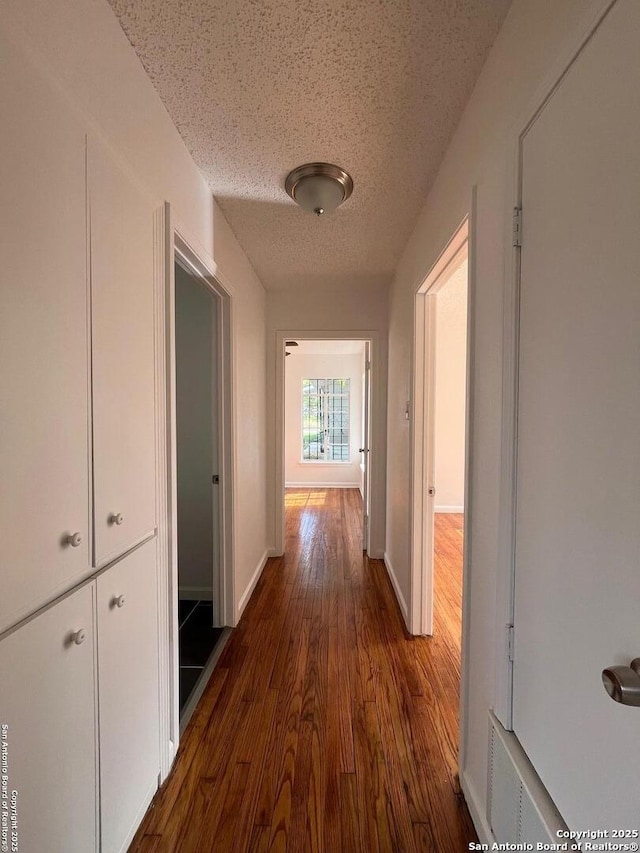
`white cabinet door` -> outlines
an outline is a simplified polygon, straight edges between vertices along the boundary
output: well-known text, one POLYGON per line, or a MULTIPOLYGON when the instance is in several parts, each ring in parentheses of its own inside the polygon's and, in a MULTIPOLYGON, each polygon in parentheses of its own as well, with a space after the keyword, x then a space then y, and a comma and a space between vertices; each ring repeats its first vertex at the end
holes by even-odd
POLYGON ((159 727, 156 540, 152 539, 100 575, 97 580, 100 713, 101 853, 120 853, 130 841, 158 784, 159 764, 159 727))
POLYGON ((95 584, 90 583, 60 601, 0 641, 0 725, 8 727, 0 731, 1 752, 7 758, 8 792, 16 791, 18 849, 23 853, 89 853, 97 850, 97 773, 94 596, 95 584))
POLYGON ((89 170, 91 257, 93 416, 94 473, 95 564, 101 566, 123 553, 155 529, 154 329, 153 258, 153 205, 101 146, 89 139, 89 170))
POLYGON ((69 587, 89 571, 88 380, 85 136, 63 99, 31 65, 28 59, 2 35, 0 39, 0 212, 0 366, 0 564, 3 568, 0 598, 0 632, 69 587), (68 537, 78 534, 72 547, 68 537))
POLYGON ((640 654, 638 607, 640 599, 640 449, 640 289, 638 285, 640 214, 640 7, 636 0, 618 0, 524 137, 522 154, 523 218, 518 436, 515 612, 514 729, 570 830, 609 830, 608 842, 628 843, 630 838, 612 836, 612 831, 637 831, 640 808, 640 708, 614 703, 602 687, 601 672, 610 665, 627 665, 640 654))

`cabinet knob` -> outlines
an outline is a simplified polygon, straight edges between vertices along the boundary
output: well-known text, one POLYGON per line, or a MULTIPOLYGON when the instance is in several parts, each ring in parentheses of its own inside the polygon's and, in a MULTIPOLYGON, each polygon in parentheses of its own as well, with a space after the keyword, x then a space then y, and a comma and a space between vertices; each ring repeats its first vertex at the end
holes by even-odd
POLYGON ((68 534, 65 539, 65 544, 69 545, 75 548, 79 546, 82 542, 82 538, 81 533, 77 532, 72 534, 68 534))
POLYGON ((71 634, 71 640, 75 645, 80 645, 85 642, 86 636, 86 630, 81 628, 71 634))
POLYGON ((118 526, 122 525, 124 521, 124 515, 121 513, 112 513, 109 517, 109 521, 110 523, 118 526))
POLYGON ((124 606, 125 602, 125 597, 124 595, 120 595, 118 596, 113 598, 112 601, 112 606, 114 607, 121 608, 124 606))

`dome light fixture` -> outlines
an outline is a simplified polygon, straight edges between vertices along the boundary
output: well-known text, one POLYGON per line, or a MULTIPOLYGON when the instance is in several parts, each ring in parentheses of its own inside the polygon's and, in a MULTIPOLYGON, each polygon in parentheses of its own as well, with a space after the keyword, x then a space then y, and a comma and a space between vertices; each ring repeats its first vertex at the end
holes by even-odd
POLYGON ((301 207, 305 210, 314 213, 319 217, 326 213, 331 213, 350 196, 353 190, 353 181, 350 175, 340 167, 329 163, 315 162, 300 166, 290 172, 285 181, 285 188, 290 197, 301 207))

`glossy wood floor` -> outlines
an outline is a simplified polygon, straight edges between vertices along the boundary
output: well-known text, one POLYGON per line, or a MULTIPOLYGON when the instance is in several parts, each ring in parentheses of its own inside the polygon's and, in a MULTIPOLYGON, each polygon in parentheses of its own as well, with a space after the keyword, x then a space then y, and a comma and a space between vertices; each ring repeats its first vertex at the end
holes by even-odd
POLYGON ((238 626, 230 640, 182 740, 174 769, 153 803, 131 847, 136 852, 184 851, 188 853, 263 851, 347 853, 381 851, 462 852, 476 836, 457 784, 457 752, 462 516, 438 516, 435 637, 414 639, 407 635, 382 562, 363 558, 361 542, 361 501, 357 490, 290 490, 286 495, 286 557, 270 560, 238 626))

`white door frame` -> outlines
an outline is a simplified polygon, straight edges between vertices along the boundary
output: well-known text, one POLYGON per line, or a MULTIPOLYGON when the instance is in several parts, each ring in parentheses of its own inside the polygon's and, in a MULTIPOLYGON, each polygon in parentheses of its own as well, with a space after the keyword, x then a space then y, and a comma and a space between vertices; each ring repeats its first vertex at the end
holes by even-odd
POLYGON ((368 443, 362 445, 369 447, 369 456, 370 514, 365 547, 370 557, 377 558, 382 554, 371 553, 371 535, 372 521, 382 517, 379 512, 384 505, 384 496, 378 476, 379 465, 376 465, 377 450, 380 441, 377 427, 379 419, 376 415, 381 402, 379 393, 378 376, 380 361, 378 331, 369 331, 288 330, 276 332, 276 422, 275 436, 276 440, 275 501, 275 556, 284 554, 285 532, 285 515, 284 511, 285 489, 285 472, 284 468, 285 450, 285 414, 284 410, 285 366, 285 341, 290 339, 305 340, 349 340, 370 342, 370 410, 368 443))
MULTIPOLYGON (((410 630, 415 635, 431 635, 433 631, 433 520, 434 496, 428 493, 434 477, 434 425, 435 401, 429 391, 434 388, 435 372, 435 294, 446 282, 450 274, 469 252, 469 216, 465 218, 415 293, 414 302, 413 369, 412 385, 413 415, 411 422, 411 557, 410 630)), ((470 470, 469 462, 470 383, 471 278, 472 263, 470 259, 468 281, 466 407, 465 520, 465 566, 467 562, 468 515, 470 498, 469 482, 470 470)))
MULTIPOLYGON (((424 606, 425 598, 423 593, 425 536, 429 533, 425 523, 428 498, 425 479, 428 443, 425 431, 429 415, 428 402, 425 398, 425 363, 427 292, 465 245, 468 259, 467 301, 465 465, 464 488, 464 531, 462 612, 460 710, 458 764, 462 775, 466 762, 468 735, 467 728, 469 697, 469 615, 472 556, 473 483, 474 381, 476 249, 477 187, 473 185, 467 214, 429 272, 424 276, 415 289, 414 312, 414 334, 412 352, 412 386, 413 402, 410 435, 411 461, 411 489, 410 552, 411 584, 409 614, 409 630, 413 635, 423 634, 423 619, 431 618, 429 610, 424 606)), ((433 594, 430 586, 431 610, 433 594)), ((432 574, 428 581, 432 584, 432 574)))
MULTIPOLYGON (((212 455, 212 468, 209 477, 217 473, 222 484, 221 470, 224 459, 219 443, 222 436, 222 426, 220 422, 222 411, 220 403, 223 394, 224 380, 220 362, 222 355, 223 318, 221 314, 221 296, 203 276, 194 274, 192 263, 187 264, 186 255, 181 245, 181 239, 176 231, 175 261, 193 281, 197 282, 207 293, 210 300, 214 332, 211 336, 210 346, 211 360, 215 366, 214 387, 211 409, 211 440, 216 453, 212 455)), ((212 589, 217 588, 214 597, 215 606, 213 610, 214 627, 224 627, 225 576, 221 569, 223 542, 221 533, 223 522, 223 507, 221 490, 210 483, 212 490, 212 518, 214 551, 213 572, 217 577, 212 584, 212 589)), ((174 283, 174 307, 175 305, 175 281, 174 283)))
POLYGON ((154 228, 156 303, 156 386, 158 484, 159 640, 160 695, 161 781, 167 777, 179 745, 179 680, 176 443, 175 332, 175 286, 174 265, 176 260, 218 298, 218 374, 217 378, 219 406, 218 425, 220 490, 220 582, 221 622, 225 625, 234 625, 234 559, 233 544, 234 522, 233 489, 235 458, 233 439, 233 404, 232 291, 205 250, 190 242, 172 219, 170 205, 166 203, 157 214, 154 228))
POLYGON ((369 446, 370 438, 371 410, 371 342, 367 340, 364 345, 363 402, 362 433, 361 444, 363 476, 362 481, 363 485, 362 492, 364 517, 363 530, 363 551, 368 553, 370 540, 369 536, 370 524, 370 499, 371 495, 370 482, 370 450, 369 446))

